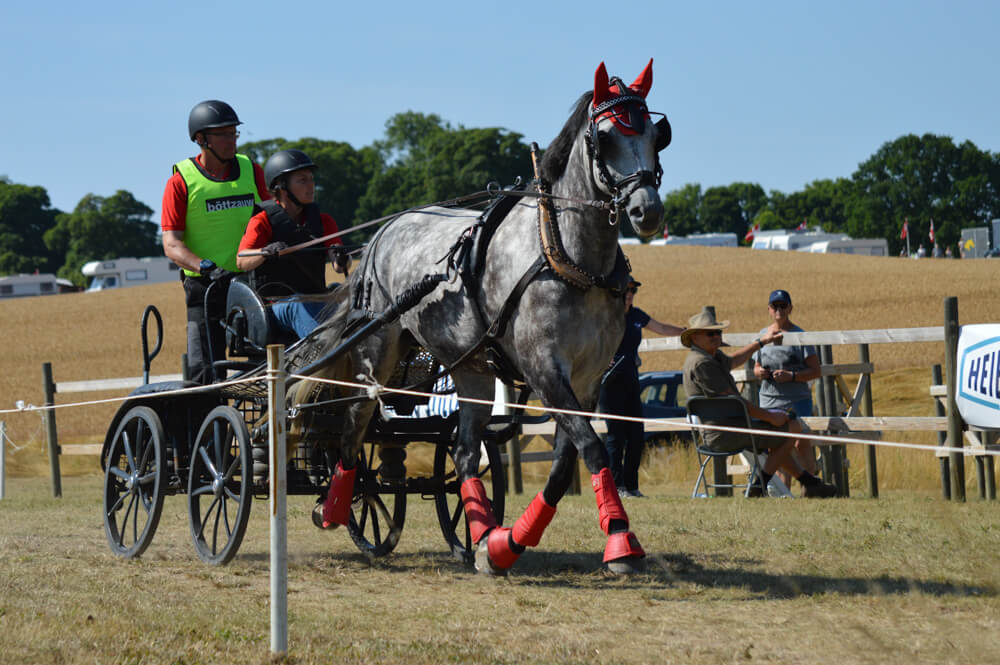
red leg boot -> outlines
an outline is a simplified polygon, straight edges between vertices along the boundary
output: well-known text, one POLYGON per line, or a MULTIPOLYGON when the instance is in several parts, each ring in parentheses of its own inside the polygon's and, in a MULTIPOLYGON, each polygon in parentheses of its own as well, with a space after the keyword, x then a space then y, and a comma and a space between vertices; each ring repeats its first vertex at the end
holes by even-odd
POLYGON ((473 543, 479 543, 485 534, 497 526, 490 502, 487 498, 485 488, 480 478, 469 478, 460 486, 460 492, 473 543))
POLYGON ((341 462, 338 462, 333 479, 331 481, 327 499, 324 503, 322 513, 323 529, 334 528, 339 525, 346 526, 349 520, 356 472, 356 467, 349 470, 344 469, 341 462))
POLYGON ((477 554, 477 569, 494 574, 504 574, 514 563, 527 546, 537 546, 543 533, 555 514, 556 508, 547 504, 544 499, 542 493, 538 493, 512 529, 504 527, 495 528, 489 533, 487 546, 488 560, 482 560, 482 547, 477 554))
POLYGON ((619 574, 630 574, 643 570, 642 560, 645 554, 635 535, 628 528, 628 518, 620 499, 609 468, 605 468, 599 473, 592 476, 592 482, 597 502, 601 528, 608 536, 603 561, 607 564, 610 571, 619 574), (624 523, 624 528, 610 532, 612 520, 624 523))

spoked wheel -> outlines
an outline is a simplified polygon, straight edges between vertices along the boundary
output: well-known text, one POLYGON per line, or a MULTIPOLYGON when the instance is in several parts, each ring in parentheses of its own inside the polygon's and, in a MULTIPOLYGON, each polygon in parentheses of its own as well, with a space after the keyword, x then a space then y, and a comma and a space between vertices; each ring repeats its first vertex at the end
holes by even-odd
MULTIPOLYGON (((435 448, 434 478, 443 482, 442 489, 435 493, 435 504, 442 533, 452 552, 458 558, 467 563, 473 563, 476 547, 472 540, 460 494, 460 482, 453 461, 455 443, 440 444, 435 448)), ((486 488, 497 524, 502 524, 504 516, 506 482, 499 448, 495 442, 483 442, 485 452, 481 458, 477 475, 482 481, 486 488)))
POLYGON ((161 421, 155 411, 146 406, 137 406, 128 411, 117 428, 107 457, 104 485, 103 515, 106 535, 113 554, 127 558, 139 557, 149 545, 157 527, 162 512, 165 484, 164 444, 165 438, 161 421))
POLYGON ((188 498, 190 529, 197 553, 202 560, 213 565, 224 565, 234 557, 242 541, 248 521, 252 497, 252 456, 247 429, 242 415, 234 408, 223 404, 212 410, 203 422, 192 450, 188 486, 188 498))
POLYGON ((406 453, 401 449, 385 449, 376 457, 377 444, 365 444, 358 460, 351 514, 348 526, 349 533, 356 546, 365 554, 372 557, 381 557, 391 552, 399 542, 405 519, 407 495, 405 484, 405 468, 401 462, 406 453))

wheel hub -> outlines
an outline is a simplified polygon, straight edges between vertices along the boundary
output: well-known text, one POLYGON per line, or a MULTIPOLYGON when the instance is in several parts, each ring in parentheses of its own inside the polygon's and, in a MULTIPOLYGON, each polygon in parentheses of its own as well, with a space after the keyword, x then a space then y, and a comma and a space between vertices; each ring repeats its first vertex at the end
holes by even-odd
POLYGON ((212 483, 212 490, 215 496, 217 497, 221 495, 224 489, 224 477, 220 474, 216 475, 212 483))

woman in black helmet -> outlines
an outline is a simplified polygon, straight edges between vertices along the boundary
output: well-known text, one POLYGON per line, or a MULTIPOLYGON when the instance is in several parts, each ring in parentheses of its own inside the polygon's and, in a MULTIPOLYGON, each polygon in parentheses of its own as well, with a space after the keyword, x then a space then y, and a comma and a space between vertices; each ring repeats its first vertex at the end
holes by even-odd
MULTIPOLYGON (((267 185, 275 200, 258 204, 239 245, 239 254, 252 250, 261 250, 261 255, 236 257, 239 270, 253 271, 254 287, 264 296, 275 294, 275 286, 284 294, 318 294, 326 291, 325 267, 329 258, 337 271, 347 275, 349 257, 333 249, 343 244, 339 237, 325 241, 326 252, 317 247, 279 255, 281 251, 291 246, 338 232, 338 226, 330 215, 320 212, 315 201, 315 182, 313 172, 317 165, 301 150, 290 149, 277 152, 267 160, 264 170, 267 185)), ((316 317, 324 305, 319 302, 290 299, 273 303, 272 312, 282 327, 304 338, 317 324, 316 317)))
POLYGON ((262 169, 247 157, 236 152, 237 127, 241 122, 232 107, 220 100, 207 100, 196 105, 189 114, 188 135, 200 148, 200 154, 175 164, 163 196, 161 216, 162 240, 165 255, 182 268, 187 309, 187 352, 192 381, 208 383, 215 379, 209 361, 225 359, 225 340, 223 334, 213 335, 209 345, 205 319, 207 313, 210 329, 219 330, 218 321, 224 317, 226 288, 212 288, 206 313, 205 294, 212 280, 225 280, 236 269, 236 250, 255 203, 270 199, 262 169))

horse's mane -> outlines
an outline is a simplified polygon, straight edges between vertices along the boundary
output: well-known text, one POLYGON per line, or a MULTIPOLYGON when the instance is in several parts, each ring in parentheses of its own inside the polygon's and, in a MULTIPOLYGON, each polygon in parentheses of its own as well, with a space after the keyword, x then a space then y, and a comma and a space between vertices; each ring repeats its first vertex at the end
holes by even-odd
POLYGON ((589 114, 593 95, 593 91, 587 91, 576 101, 570 116, 557 137, 553 140, 545 151, 542 159, 540 168, 543 179, 551 184, 560 179, 564 173, 574 144, 580 131, 589 120, 589 114))

